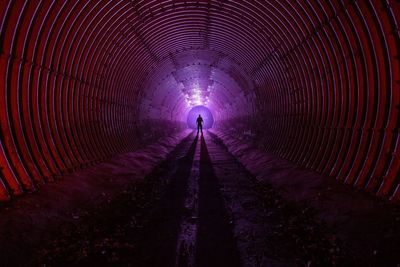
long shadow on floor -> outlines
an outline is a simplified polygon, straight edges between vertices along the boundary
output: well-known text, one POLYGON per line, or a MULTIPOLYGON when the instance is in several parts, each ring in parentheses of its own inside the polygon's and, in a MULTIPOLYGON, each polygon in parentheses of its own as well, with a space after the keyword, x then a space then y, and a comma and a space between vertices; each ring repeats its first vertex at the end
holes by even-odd
MULTIPOLYGON (((176 250, 178 236, 180 228, 180 222, 185 211, 184 204, 188 179, 190 175, 196 147, 198 140, 198 136, 196 136, 186 154, 181 158, 174 161, 177 161, 170 166, 177 169, 167 174, 171 177, 165 177, 165 179, 170 179, 166 192, 160 200, 160 205, 156 210, 152 217, 151 224, 147 226, 147 230, 146 239, 153 241, 145 245, 142 251, 144 266, 175 266, 176 250)), ((179 149, 184 149, 185 145, 183 143, 179 149)))
POLYGON ((241 266, 240 259, 235 243, 232 232, 232 227, 229 221, 225 207, 223 198, 220 191, 220 185, 214 171, 206 143, 202 134, 201 137, 200 173, 199 188, 199 222, 197 236, 197 253, 196 258, 197 266, 201 267, 206 266, 241 266))

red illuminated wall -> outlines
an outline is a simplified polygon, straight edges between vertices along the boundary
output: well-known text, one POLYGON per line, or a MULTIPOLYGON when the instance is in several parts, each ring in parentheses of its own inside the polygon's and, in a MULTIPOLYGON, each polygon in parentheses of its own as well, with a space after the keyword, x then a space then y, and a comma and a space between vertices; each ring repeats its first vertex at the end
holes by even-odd
POLYGON ((0 1, 0 168, 0 198, 4 200, 30 190, 66 172, 71 172, 110 157, 114 154, 135 149, 144 138, 177 131, 183 127, 189 107, 187 103, 194 81, 208 101, 207 106, 214 112, 217 126, 225 129, 233 124, 241 133, 250 131, 257 142, 268 151, 308 168, 381 196, 398 200, 400 196, 400 143, 399 139, 400 49, 400 2, 395 0, 284 1, 280 0, 262 1, 180 1, 143 0, 133 1, 37 1, 0 1))

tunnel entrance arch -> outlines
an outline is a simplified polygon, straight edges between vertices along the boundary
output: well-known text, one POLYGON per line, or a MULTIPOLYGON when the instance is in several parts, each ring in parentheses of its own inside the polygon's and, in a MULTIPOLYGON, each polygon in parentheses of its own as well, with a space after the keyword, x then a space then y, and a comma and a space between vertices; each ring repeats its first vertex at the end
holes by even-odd
POLYGON ((197 127, 196 120, 199 115, 200 114, 203 119, 204 123, 203 125, 203 129, 209 129, 213 127, 214 123, 214 117, 211 111, 211 110, 204 106, 200 105, 192 108, 188 113, 187 118, 187 122, 188 128, 197 129, 197 127))

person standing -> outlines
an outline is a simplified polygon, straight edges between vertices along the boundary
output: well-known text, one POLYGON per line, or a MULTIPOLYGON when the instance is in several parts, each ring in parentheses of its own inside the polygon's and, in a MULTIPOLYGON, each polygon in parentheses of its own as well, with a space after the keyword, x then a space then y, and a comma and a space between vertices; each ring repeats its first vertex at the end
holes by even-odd
POLYGON ((196 121, 197 123, 197 132, 198 134, 200 130, 202 134, 203 133, 202 131, 203 121, 204 123, 203 119, 200 114, 199 115, 196 121))

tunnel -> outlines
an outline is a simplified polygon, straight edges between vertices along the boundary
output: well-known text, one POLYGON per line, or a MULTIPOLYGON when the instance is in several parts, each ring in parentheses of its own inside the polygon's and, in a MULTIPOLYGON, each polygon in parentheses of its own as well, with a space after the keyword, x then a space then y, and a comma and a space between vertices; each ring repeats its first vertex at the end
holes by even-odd
MULTIPOLYGON (((112 0, 98 1, 2 0, 0 4, 0 182, 1 217, 8 218, 6 212, 24 206, 26 201, 45 191, 63 190, 80 182, 79 174, 123 155, 135 153, 164 139, 174 137, 177 145, 189 131, 188 116, 193 108, 203 106, 210 112, 213 122, 203 137, 199 137, 194 146, 209 154, 210 158, 199 156, 199 162, 213 162, 211 140, 225 144, 227 150, 254 176, 261 175, 268 163, 278 159, 294 169, 310 173, 349 192, 390 209, 397 209, 400 198, 400 2, 396 0, 283 1, 279 0, 112 0), (64 177, 73 177, 71 183, 63 186, 64 177), (268 160, 260 162, 261 155, 268 155, 268 160)), ((304 195, 301 188, 313 185, 315 180, 291 173, 292 177, 272 180, 295 202, 304 195)), ((348 205, 361 210, 366 208, 339 198, 334 206, 341 207, 348 205)), ((382 258, 395 258, 396 240, 390 243, 393 250, 382 258)), ((218 177, 218 171, 204 165, 212 177, 218 177)), ((387 218, 399 213, 391 211, 387 218)), ((251 266, 279 266, 264 264, 251 266)), ((373 255, 380 250, 371 249, 373 255)), ((92 179, 96 182, 95 170, 92 179)), ((400 229, 396 220, 395 228, 400 229)))

